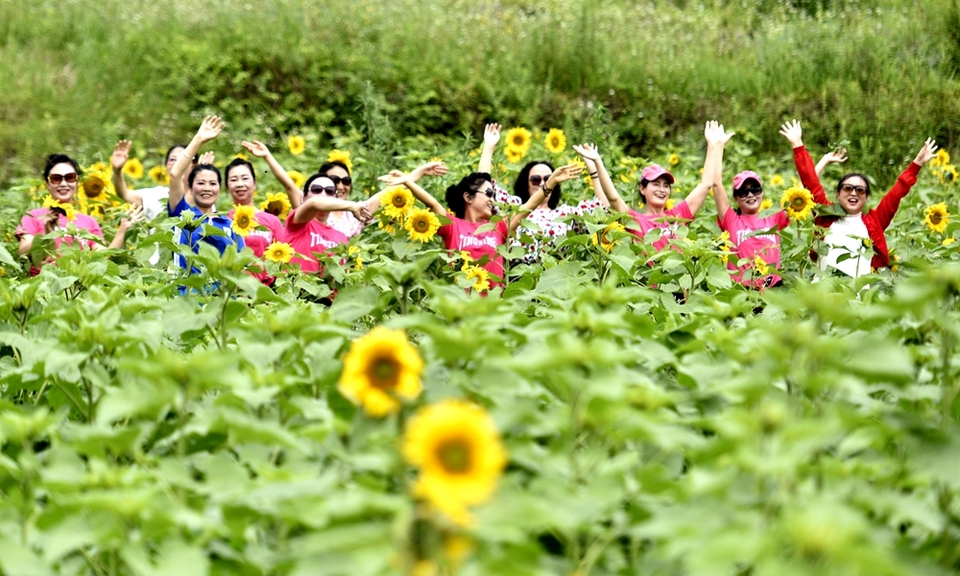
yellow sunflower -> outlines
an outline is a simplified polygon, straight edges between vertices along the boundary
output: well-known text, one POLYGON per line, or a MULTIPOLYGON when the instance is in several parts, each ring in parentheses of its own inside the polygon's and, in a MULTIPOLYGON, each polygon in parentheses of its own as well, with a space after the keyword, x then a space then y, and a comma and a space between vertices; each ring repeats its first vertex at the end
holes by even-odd
POLYGON ((98 172, 102 173, 106 175, 108 180, 112 170, 112 166, 106 162, 98 161, 91 165, 88 169, 88 171, 93 172, 98 172))
POLYGON ((567 142, 563 131, 555 128, 554 129, 550 129, 545 138, 544 145, 548 151, 554 154, 562 153, 566 149, 567 142))
POLYGON ((958 177, 958 172, 956 168, 951 164, 947 164, 940 170, 936 171, 939 177, 941 184, 951 184, 957 181, 958 177))
POLYGON ((531 139, 532 135, 530 131, 525 128, 519 127, 515 127, 507 131, 506 136, 506 144, 508 148, 513 148, 521 150, 525 155, 531 144, 531 139))
POLYGON ((505 147, 505 154, 508 162, 514 164, 521 162, 524 157, 526 153, 525 149, 518 148, 510 146, 505 147))
POLYGON ((305 140, 302 136, 296 135, 290 135, 287 142, 290 153, 296 156, 303 154, 305 150, 305 140))
POLYGON ((292 179, 297 188, 302 189, 306 181, 306 177, 300 171, 292 170, 287 172, 288 176, 292 179))
POLYGON ((938 233, 943 233, 950 221, 949 213, 945 203, 939 203, 928 207, 924 211, 924 222, 930 231, 938 233))
POLYGON ((354 257, 355 261, 354 269, 358 270, 362 270, 364 268, 362 255, 360 253, 360 249, 357 245, 353 245, 348 247, 348 256, 354 257))
POLYGON ((169 186, 169 176, 165 167, 158 165, 151 168, 148 173, 150 177, 156 184, 164 186, 169 186))
POLYGON ((952 236, 948 237, 942 241, 942 246, 949 246, 956 242, 956 238, 952 236))
POLYGON ((474 281, 472 288, 477 292, 485 292, 490 289, 489 274, 486 269, 479 266, 470 265, 463 270, 466 275, 466 279, 474 281))
POLYGON ((134 158, 127 161, 123 168, 123 173, 126 175, 138 180, 143 178, 144 174, 144 168, 142 163, 138 158, 134 158))
POLYGON ((400 409, 400 399, 414 400, 421 392, 420 375, 423 369, 423 362, 416 348, 408 342, 406 332, 378 326, 361 338, 354 340, 344 362, 344 366, 338 385, 339 392, 353 402, 363 407, 366 414, 372 417, 383 417, 400 409))
POLYGON ((391 218, 398 219, 403 218, 412 207, 414 202, 414 198, 412 194, 406 187, 400 186, 394 186, 386 189, 381 197, 381 204, 386 215, 391 218))
POLYGON ((770 209, 773 205, 773 204, 772 200, 768 198, 764 198, 761 203, 760 210, 762 211, 770 209))
POLYGON ((395 226, 388 222, 385 223, 382 219, 378 223, 378 228, 390 234, 394 234, 397 230, 395 226))
POLYGON ((768 274, 769 270, 767 263, 761 256, 757 255, 754 259, 753 265, 756 271, 759 276, 765 276, 768 274))
POLYGON ((351 158, 351 154, 349 151, 345 151, 334 149, 327 155, 327 162, 341 162, 346 166, 348 171, 352 173, 353 169, 351 158))
POLYGON ((770 178, 770 184, 773 186, 780 186, 784 185, 785 182, 783 178, 780 174, 776 174, 770 178))
POLYGON ((406 219, 405 227, 408 232, 411 239, 424 243, 430 241, 434 236, 440 225, 439 219, 430 210, 425 209, 416 208, 411 210, 406 219))
POLYGON ((257 227, 256 212, 252 206, 240 205, 235 205, 233 219, 231 227, 240 236, 245 237, 257 227))
POLYGON ((462 262, 461 271, 467 272, 467 270, 475 260, 466 250, 461 250, 460 255, 462 262))
POLYGON ((421 409, 411 419, 404 434, 402 453, 406 462, 419 469, 419 475, 412 487, 413 495, 424 499, 460 525, 469 525, 472 519, 467 508, 484 502, 491 496, 506 464, 507 458, 495 422, 483 408, 462 400, 450 399, 421 409))
POLYGON ((262 211, 267 212, 277 217, 284 223, 291 208, 291 205, 286 193, 268 193, 266 198, 259 206, 262 211))
POLYGON ((790 186, 783 194, 780 201, 781 207, 786 210, 790 218, 797 220, 803 220, 807 218, 811 215, 814 205, 813 197, 809 190, 796 186, 790 186))
POLYGON ((934 168, 949 165, 951 159, 949 154, 946 149, 940 148, 936 154, 929 162, 930 166, 934 168))
POLYGON ((729 256, 732 252, 733 246, 729 232, 723 231, 717 239, 718 247, 723 253, 720 257, 721 262, 724 264, 728 264, 729 256))
POLYGON ((295 252, 291 245, 283 242, 279 242, 275 241, 269 245, 264 253, 264 257, 268 260, 280 263, 289 263, 295 252))
POLYGON ((680 162, 680 158, 678 154, 674 153, 672 153, 668 158, 668 162, 670 166, 675 166, 679 164, 680 162))
POLYGON ((107 180, 102 172, 93 172, 82 181, 83 191, 87 199, 94 199, 99 198, 106 192, 107 186, 107 180))
POLYGON ((601 231, 592 235, 592 239, 593 245, 602 247, 607 253, 611 252, 618 239, 609 237, 612 231, 625 232, 625 227, 619 222, 613 222, 601 231))
POLYGON ((43 201, 42 206, 52 212, 61 212, 67 217, 68 221, 72 221, 76 218, 77 212, 76 208, 72 204, 59 201, 50 196, 46 196, 43 201))

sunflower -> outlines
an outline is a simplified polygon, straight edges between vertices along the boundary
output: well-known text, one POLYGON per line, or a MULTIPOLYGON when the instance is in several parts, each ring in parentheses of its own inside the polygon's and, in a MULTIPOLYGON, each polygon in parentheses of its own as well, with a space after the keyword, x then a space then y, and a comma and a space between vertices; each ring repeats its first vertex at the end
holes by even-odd
POLYGON ((467 270, 475 260, 466 250, 460 250, 460 257, 462 261, 461 271, 466 272, 467 270))
POLYGON ((231 229, 244 238, 257 227, 256 213, 253 207, 244 205, 236 205, 234 208, 234 214, 231 229))
POLYGON ((668 158, 668 162, 670 166, 675 166, 679 164, 680 162, 680 158, 678 154, 674 153, 672 153, 668 158))
POLYGON ((770 184, 773 186, 780 186, 784 185, 785 182, 782 176, 778 174, 776 174, 770 178, 770 184))
POLYGON ((287 171, 287 174, 293 181, 297 188, 302 189, 306 181, 306 177, 300 172, 295 170, 287 171))
POLYGON ((406 187, 400 186, 394 186, 386 189, 381 199, 381 206, 383 206, 385 214, 390 217, 396 219, 403 218, 411 208, 414 202, 414 198, 412 194, 406 187))
POLYGON ((813 197, 809 190, 796 186, 790 186, 783 194, 780 201, 781 207, 785 209, 790 217, 795 220, 803 220, 807 218, 811 215, 814 205, 813 197))
POLYGON ((761 256, 757 255, 754 259, 753 263, 758 275, 761 276, 765 276, 768 274, 769 270, 767 263, 761 256))
POLYGON ((305 150, 305 140, 302 136, 296 135, 292 135, 288 137, 287 143, 290 153, 296 156, 303 154, 305 150))
POLYGON ((942 246, 949 246, 956 242, 956 238, 954 236, 950 236, 942 241, 942 246))
POLYGON ((518 148, 511 146, 507 146, 505 149, 505 154, 508 162, 514 164, 521 162, 524 157, 526 153, 526 149, 518 148))
POLYGON ((477 292, 485 292, 490 289, 489 274, 485 269, 479 266, 470 265, 463 270, 466 275, 466 279, 474 281, 472 288, 477 292))
POLYGON ((269 245, 264 253, 264 257, 268 260, 280 263, 289 263, 296 252, 289 243, 275 241, 269 245))
POLYGON ((951 159, 949 154, 946 149, 940 148, 935 156, 931 159, 929 163, 931 167, 936 167, 945 166, 949 165, 951 159))
POLYGON ((352 172, 353 168, 352 166, 351 155, 349 151, 345 151, 334 149, 327 155, 327 162, 342 162, 347 168, 348 172, 352 172))
POLYGON ((93 172, 82 182, 83 192, 88 199, 93 199, 101 197, 106 190, 107 186, 103 173, 99 172, 93 172))
POLYGON ((559 154, 565 150, 567 143, 563 130, 552 128, 547 134, 544 141, 544 145, 548 151, 554 154, 559 154))
POLYGON ((508 148, 521 149, 524 155, 529 149, 531 145, 531 139, 532 135, 530 131, 521 127, 516 127, 507 131, 506 138, 506 143, 508 148))
POLYGON ((344 366, 338 385, 339 392, 354 403, 362 406, 366 414, 372 417, 383 417, 400 409, 400 399, 413 400, 421 393, 420 375, 423 369, 423 362, 416 348, 408 342, 406 332, 378 326, 361 338, 354 340, 344 362, 344 366))
POLYGON ((411 239, 422 242, 427 242, 431 240, 440 226, 439 219, 430 210, 426 209, 415 208, 410 211, 405 222, 405 227, 408 232, 411 239))
POLYGON ((144 168, 142 163, 138 158, 134 158, 127 161, 122 170, 125 175, 137 180, 142 179, 144 175, 144 168))
POLYGON ((378 223, 378 228, 390 234, 394 234, 397 230, 395 226, 388 222, 385 223, 382 219, 378 223))
POLYGON ((112 170, 112 166, 109 164, 101 161, 97 161, 88 168, 88 171, 93 172, 97 172, 102 173, 106 175, 108 180, 112 170))
POLYGON ((613 222, 601 231, 592 235, 592 241, 595 246, 600 245, 606 252, 610 253, 616 243, 617 239, 609 237, 612 231, 625 232, 625 227, 619 222, 613 222))
POLYGON ((723 231, 717 239, 718 247, 723 253, 720 257, 721 262, 726 265, 729 259, 729 255, 732 251, 733 246, 729 232, 723 231))
POLYGON ((483 503, 491 496, 501 475, 507 459, 495 422, 483 408, 462 400, 449 399, 421 409, 411 419, 404 434, 402 451, 404 459, 411 465, 419 469, 419 476, 412 487, 414 495, 424 499, 460 525, 469 525, 472 519, 466 507, 483 503))
POLYGON ((354 268, 357 270, 361 270, 364 268, 362 255, 360 253, 360 248, 355 245, 348 247, 348 256, 355 258, 355 263, 354 268))
POLYGON ((940 170, 936 171, 940 179, 941 184, 951 184, 955 182, 958 178, 958 172, 956 168, 951 164, 947 164, 940 170))
POLYGON ((248 156, 244 153, 241 152, 236 154, 231 158, 234 159, 238 159, 246 161, 249 161, 249 156, 248 156))
POLYGON ((291 207, 288 197, 285 193, 268 193, 266 199, 259 206, 262 211, 267 212, 275 216, 282 221, 285 221, 291 207))
POLYGON ((949 213, 945 203, 939 203, 928 207, 924 211, 924 222, 930 231, 938 233, 943 233, 950 221, 949 213))
POLYGON ((61 212, 67 217, 68 221, 72 221, 76 218, 77 212, 76 208, 72 204, 59 201, 50 196, 46 196, 43 201, 42 207, 54 212, 61 212))
POLYGON ((169 186, 169 176, 165 167, 158 165, 151 168, 148 173, 150 177, 156 184, 164 186, 169 186))
POLYGON ((773 205, 773 204, 772 200, 768 198, 764 198, 761 203, 760 210, 762 211, 770 209, 773 205))

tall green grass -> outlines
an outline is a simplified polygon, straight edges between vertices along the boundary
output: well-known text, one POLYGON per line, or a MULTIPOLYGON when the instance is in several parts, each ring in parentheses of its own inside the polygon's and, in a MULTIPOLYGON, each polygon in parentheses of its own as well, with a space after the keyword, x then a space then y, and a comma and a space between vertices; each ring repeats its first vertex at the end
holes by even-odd
MULTIPOLYGON (((632 154, 642 155, 658 147, 698 139, 703 121, 713 117, 754 138, 757 153, 785 155, 776 127, 787 118, 802 118, 812 148, 848 140, 853 165, 889 178, 929 135, 955 150, 960 116, 958 0, 809 0, 629 2, 625 0, 470 1, 362 0, 358 2, 279 0, 269 3, 120 0, 72 1, 40 0, 28 6, 14 1, 0 5, 0 182, 26 169, 35 171, 47 153, 66 148, 88 161, 107 155, 117 137, 133 138, 142 154, 188 138, 201 114, 216 111, 226 116, 237 130, 270 139, 291 131, 317 131, 321 141, 364 124, 362 94, 380 99, 396 136, 460 137, 463 132, 478 134, 484 122, 564 127, 576 141, 597 105, 607 108, 608 138, 618 138, 632 154)), ((397 138, 388 153, 402 152, 406 144, 397 138)))

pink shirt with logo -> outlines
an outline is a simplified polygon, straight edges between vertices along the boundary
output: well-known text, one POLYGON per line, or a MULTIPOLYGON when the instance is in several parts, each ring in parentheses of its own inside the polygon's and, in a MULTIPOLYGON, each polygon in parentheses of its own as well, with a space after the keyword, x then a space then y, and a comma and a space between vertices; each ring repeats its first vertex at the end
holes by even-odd
MULTIPOLYGON (((446 248, 452 250, 465 250, 474 260, 479 260, 486 255, 490 260, 482 266, 492 275, 502 279, 504 272, 503 259, 496 251, 498 246, 505 243, 509 234, 509 229, 506 221, 498 221, 493 228, 484 232, 476 233, 477 229, 488 224, 490 221, 470 222, 448 213, 447 217, 452 221, 448 224, 440 227, 437 232, 443 240, 446 248)), ((491 278, 491 287, 503 284, 491 278)))
POLYGON ((662 230, 660 238, 652 244, 660 252, 672 239, 677 237, 676 232, 679 226, 688 224, 685 222, 679 222, 674 219, 692 220, 694 216, 685 201, 682 202, 673 208, 665 211, 659 215, 647 215, 629 208, 629 213, 639 226, 640 230, 627 228, 630 232, 643 239, 652 229, 658 228, 662 230))
MULTIPOLYGON (((47 208, 38 208, 30 211, 24 216, 16 230, 16 234, 18 238, 24 235, 40 236, 46 233, 42 220, 49 212, 47 208)), ((78 212, 72 222, 64 215, 59 215, 56 230, 66 230, 70 224, 79 230, 87 230, 93 235, 102 238, 103 234, 98 222, 94 218, 78 212)), ((69 245, 73 244, 74 237, 67 235, 55 238, 55 245, 58 250, 64 241, 69 245)), ((97 244, 94 240, 86 239, 81 239, 81 248, 85 247, 91 249, 97 244)), ((30 274, 35 275, 39 273, 39 269, 31 265, 30 274)))
POLYGON ((298 264, 304 272, 320 272, 320 266, 313 253, 323 254, 337 246, 348 242, 348 238, 342 233, 314 219, 304 223, 295 223, 294 218, 296 210, 290 212, 287 218, 285 235, 287 243, 291 245, 298 255, 292 258, 290 262, 298 264))
MULTIPOLYGON (((255 254, 259 257, 263 256, 268 246, 275 241, 283 242, 285 237, 284 227, 280 220, 272 214, 262 211, 257 211, 255 217, 258 223, 267 229, 256 229, 250 232, 244 239, 245 246, 250 247, 255 254)), ((231 210, 227 215, 233 221, 235 210, 231 210)))
MULTIPOLYGON (((734 209, 728 209, 723 218, 717 218, 720 229, 729 233, 731 242, 736 249, 737 260, 745 258, 753 260, 758 255, 768 264, 778 269, 780 264, 780 238, 778 232, 789 225, 790 221, 785 210, 762 218, 757 215, 738 215, 734 209), (777 232, 769 233, 772 229, 777 232)), ((728 269, 739 271, 733 277, 735 281, 743 283, 743 270, 754 267, 752 261, 740 267, 731 259, 728 263, 728 269)), ((778 282, 782 278, 775 274, 770 274, 766 277, 753 279, 750 283, 756 287, 762 286, 767 282, 778 282)))

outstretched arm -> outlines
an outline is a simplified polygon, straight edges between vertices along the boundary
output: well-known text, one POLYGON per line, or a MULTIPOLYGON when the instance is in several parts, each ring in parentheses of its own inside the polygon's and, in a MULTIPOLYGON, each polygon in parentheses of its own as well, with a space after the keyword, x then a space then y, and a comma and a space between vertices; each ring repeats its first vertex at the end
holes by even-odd
POLYGON ((819 178, 825 168, 831 163, 844 163, 847 159, 845 148, 839 147, 837 150, 829 152, 822 157, 815 167, 816 174, 819 178))
POLYGON ((183 178, 190 166, 192 158, 197 154, 201 146, 206 142, 216 137, 224 127, 224 121, 218 116, 208 116, 203 121, 197 133, 174 164, 170 172, 170 187, 168 201, 168 209, 176 206, 184 196, 186 187, 183 178))
POLYGON ((520 207, 520 212, 511 218, 509 228, 511 233, 518 227, 521 221, 525 218, 543 202, 553 191, 558 184, 579 177, 583 168, 577 163, 572 163, 558 168, 551 175, 546 182, 539 187, 530 197, 527 202, 520 207))
POLYGON ((708 144, 703 171, 700 182, 685 199, 691 214, 695 216, 704 203, 709 190, 715 179, 718 168, 718 163, 722 161, 723 146, 732 137, 734 133, 725 133, 723 126, 715 121, 708 121, 705 126, 704 134, 708 144))
POLYGON ((437 215, 446 217, 448 213, 435 197, 418 185, 410 175, 395 170, 377 179, 390 186, 397 186, 402 185, 408 188, 413 195, 437 215))
MULTIPOLYGON (((705 133, 708 142, 708 146, 712 144, 719 147, 718 156, 715 160, 712 181, 711 183, 714 190, 714 198, 717 210, 718 220, 722 221, 726 213, 730 208, 731 205, 723 184, 722 170, 723 164, 723 153, 725 145, 733 135, 733 133, 726 134, 722 126, 714 122, 712 128, 708 121, 709 133, 705 133)), ((707 171, 705 167, 704 171, 705 175, 707 171)))
MULTIPOLYGON (((597 165, 592 159, 583 158, 584 162, 587 166, 588 174, 591 180, 591 185, 597 199, 604 208, 610 207, 609 204, 604 193, 597 165)), ((591 144, 595 150, 596 149, 595 145, 591 144)))
MULTIPOLYGON (((627 212, 629 208, 617 191, 606 169, 602 159, 598 151, 594 145, 590 144, 586 144, 578 146, 574 144, 573 149, 583 158, 585 162, 589 160, 595 164, 600 185, 598 197, 603 205, 610 208, 618 212, 627 212)), ((596 186, 594 191, 597 192, 596 186)))
POLYGON ((870 213, 874 216, 882 229, 887 229, 899 207, 901 201, 916 182, 920 170, 935 154, 938 148, 934 140, 928 138, 913 161, 899 176, 896 183, 883 197, 875 210, 870 213))
POLYGON ((293 180, 274 157, 268 147, 261 142, 256 140, 252 141, 242 141, 241 145, 254 156, 265 160, 274 176, 284 188, 293 209, 298 208, 302 203, 303 192, 296 185, 293 180))
POLYGON ((791 144, 793 148, 795 165, 803 186, 811 192, 816 203, 823 205, 830 205, 831 203, 827 197, 819 178, 812 160, 802 141, 802 129, 799 121, 794 119, 782 125, 780 132, 791 144))
MULTIPOLYGON (((136 224, 144 221, 145 215, 142 207, 138 205, 134 205, 128 212, 126 217, 122 218, 115 235, 113 239, 107 248, 112 249, 120 249, 124 247, 126 233, 136 224)), ((94 245, 93 250, 99 250, 106 249, 99 243, 94 245)))
POLYGON ((494 123, 485 125, 484 134, 484 142, 480 157, 478 168, 478 172, 485 173, 491 173, 492 165, 492 160, 493 154, 500 139, 502 127, 499 124, 494 123))
POLYGON ((116 192, 119 197, 127 202, 134 204, 142 205, 142 194, 136 191, 128 191, 122 171, 129 157, 129 152, 132 143, 127 140, 120 140, 115 147, 111 157, 112 173, 112 180, 116 192))
POLYGON ((308 222, 314 218, 319 212, 348 211, 352 213, 360 222, 364 222, 369 219, 370 215, 365 205, 360 203, 328 196, 314 194, 302 203, 295 211, 293 217, 293 221, 298 224, 303 224, 308 222))

